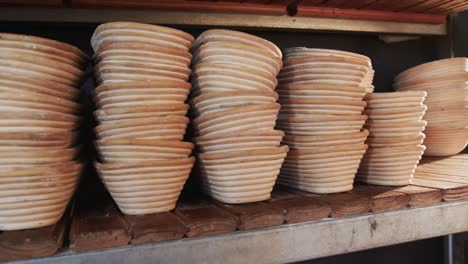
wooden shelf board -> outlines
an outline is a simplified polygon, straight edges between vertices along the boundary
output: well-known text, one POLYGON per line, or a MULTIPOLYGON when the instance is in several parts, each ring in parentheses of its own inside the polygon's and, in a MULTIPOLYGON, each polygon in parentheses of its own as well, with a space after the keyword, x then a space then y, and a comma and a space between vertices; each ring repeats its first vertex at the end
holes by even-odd
POLYGON ((56 253, 63 246, 66 229, 68 222, 68 216, 66 213, 57 224, 50 226, 40 228, 25 230, 0 232, 0 262, 33 258, 37 258, 50 256, 56 253))
POLYGON ((239 14, 225 13, 201 12, 171 11, 165 10, 104 8, 100 9, 70 8, 0 7, 1 16, 0 21, 9 22, 23 22, 80 23, 101 23, 111 21, 132 21, 165 25, 173 25, 203 27, 215 27, 246 28, 280 30, 319 31, 375 33, 423 35, 447 35, 446 25, 415 23, 391 22, 363 20, 332 18, 301 17, 291 16, 239 14))
POLYGON ((384 21, 419 23, 440 24, 444 24, 446 20, 446 15, 441 15, 420 13, 400 12, 393 12, 374 10, 346 9, 331 8, 310 6, 303 6, 299 5, 297 9, 297 16, 314 17, 321 17, 349 19, 354 19, 384 21))
POLYGON ((142 264, 151 263, 182 263, 189 258, 192 262, 227 263, 254 262, 259 263, 290 262, 322 257, 422 239, 454 233, 468 231, 468 221, 459 221, 468 215, 468 200, 458 202, 445 202, 430 206, 403 209, 381 213, 368 213, 363 215, 336 219, 327 218, 322 220, 244 231, 233 232, 225 234, 141 245, 133 245, 110 249, 77 253, 66 252, 53 257, 28 260, 23 263, 51 263, 115 263, 124 259, 129 262, 142 264), (270 240, 272 243, 263 243, 270 240))
MULTIPOLYGON (((192 243, 193 239, 208 237, 214 240, 245 234, 245 230, 262 232, 274 228, 286 228, 278 231, 287 237, 297 236, 284 231, 297 226, 309 226, 315 230, 313 223, 319 226, 326 222, 327 229, 343 228, 343 234, 322 234, 321 231, 311 237, 302 238, 306 244, 315 243, 317 239, 332 235, 336 238, 349 235, 350 226, 366 224, 360 222, 364 217, 369 225, 365 231, 371 228, 371 236, 381 227, 390 237, 379 237, 378 245, 371 241, 365 245, 366 237, 356 238, 359 245, 355 250, 405 241, 404 239, 419 239, 433 234, 428 221, 427 228, 409 238, 394 237, 393 231, 398 233, 408 225, 406 218, 398 218, 392 226, 398 225, 398 230, 391 230, 383 223, 391 223, 382 214, 395 212, 398 216, 403 215, 412 218, 413 223, 429 220, 438 222, 437 228, 445 232, 468 231, 468 223, 445 217, 445 210, 452 210, 451 203, 439 203, 443 197, 445 201, 467 198, 468 184, 416 179, 416 184, 429 183, 438 189, 413 185, 404 187, 385 187, 358 184, 352 191, 337 194, 319 195, 284 188, 273 191, 272 198, 265 202, 237 205, 223 204, 199 195, 182 197, 174 212, 163 213, 141 216, 125 216, 117 210, 116 206, 103 190, 94 197, 99 203, 85 203, 79 198, 75 203, 70 230, 69 251, 79 255, 66 255, 71 258, 82 256, 82 252, 97 252, 102 249, 119 252, 131 245, 130 249, 139 251, 138 244, 145 244, 145 247, 160 249, 159 242, 170 243, 175 240, 183 245, 192 243), (445 208, 443 216, 436 214, 437 208, 445 208), (348 219, 347 225, 340 225, 342 219, 348 219), (428 214, 434 214, 434 217, 424 218, 428 214)), ((48 256, 55 253, 62 243, 64 236, 54 235, 47 228, 48 232, 39 232, 48 244, 46 250, 31 244, 20 242, 28 240, 20 234, 32 234, 38 230, 14 231, 0 233, 0 256, 5 260, 12 260, 30 257, 48 256), (19 243, 8 242, 7 238, 18 234, 19 243), (27 254, 30 248, 37 248, 37 254, 27 254), (21 252, 21 256, 13 254, 10 258, 7 252, 21 252), (7 250, 2 249, 2 244, 7 250)), ((313 253, 312 257, 317 257, 347 252, 348 248, 344 247, 339 251, 334 248, 323 248, 313 253)), ((175 250, 168 253, 168 259, 155 258, 165 262, 174 262, 178 257, 175 250)), ((468 200, 460 203, 459 210, 468 212, 468 200)), ((142 262, 139 255, 131 257, 135 262, 142 262)), ((214 263, 218 256, 210 250, 214 263)), ((281 241, 286 238, 280 236, 272 238, 281 241)), ((34 259, 30 261, 41 263, 41 259, 34 259)), ((284 255, 285 261, 293 256, 284 255)), ((232 246, 243 248, 243 245, 236 244, 232 246)), ((53 263, 61 258, 51 258, 53 263)), ((466 213, 457 217, 462 220, 466 213)), ((249 233, 255 237, 257 233, 249 233)), ((67 225, 62 225, 62 231, 67 225)), ((154 254, 147 252, 141 252, 145 254, 154 254)), ((353 228, 352 233, 358 232, 353 228)), ((328 241, 333 244, 337 241, 328 241)))

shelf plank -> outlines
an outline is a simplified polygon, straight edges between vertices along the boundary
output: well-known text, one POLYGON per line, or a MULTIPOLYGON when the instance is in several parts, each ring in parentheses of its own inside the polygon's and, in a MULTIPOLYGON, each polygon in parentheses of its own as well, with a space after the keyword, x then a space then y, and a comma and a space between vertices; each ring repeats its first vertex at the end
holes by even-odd
POLYGON ((395 11, 400 9, 405 6, 407 6, 409 1, 407 0, 376 0, 376 1, 366 6, 365 9, 376 10, 380 10, 395 11))
POLYGON ((28 6, 54 6, 58 7, 63 6, 63 0, 0 0, 0 5, 9 5, 28 6))
POLYGON ((174 241, 117 248, 96 252, 86 252, 75 254, 69 254, 33 260, 36 264, 81 263, 119 263, 123 258, 127 262, 143 264, 156 263, 182 263, 189 259, 194 263, 242 263, 253 262, 261 264, 266 263, 287 263, 339 254, 411 241, 468 231, 468 221, 459 221, 465 218, 468 213, 468 201, 444 203, 431 206, 404 209, 382 213, 367 214, 355 217, 325 220, 289 225, 285 225, 269 228, 238 232, 210 237, 202 237, 178 241, 174 241), (264 243, 271 240, 275 246, 272 251, 272 243, 264 243))
POLYGON ((331 206, 332 210, 331 215, 334 218, 347 217, 357 215, 361 215, 366 213, 370 211, 372 205, 371 200, 365 197, 356 194, 351 192, 347 192, 345 193, 341 193, 331 194, 325 195, 313 196, 322 201, 327 203, 331 206))
POLYGON ((72 211, 72 219, 70 227, 69 236, 70 243, 69 247, 71 251, 78 252, 124 246, 129 243, 131 236, 128 231, 128 226, 122 214, 117 208, 109 193, 104 188, 97 175, 93 173, 89 173, 82 176, 83 180, 77 192, 74 207, 72 211))
POLYGON ((330 206, 326 203, 317 199, 311 197, 307 197, 299 195, 284 191, 276 190, 272 193, 272 198, 267 202, 277 207, 283 208, 286 212, 285 219, 286 223, 292 224, 323 219, 328 217, 332 210, 330 206))
POLYGON ((101 7, 124 8, 147 8, 161 10, 195 11, 208 12, 247 13, 256 14, 279 15, 285 15, 287 11, 286 9, 286 5, 282 4, 264 4, 244 2, 224 2, 218 1, 214 3, 211 1, 179 1, 175 0, 169 1, 139 0, 134 0, 130 1, 126 0, 101 0, 97 1, 93 0, 72 0, 71 7, 77 7, 94 8, 101 7))
POLYGON ((131 238, 126 222, 120 212, 116 209, 114 205, 110 204, 103 208, 88 210, 88 208, 78 206, 74 213, 70 229, 70 250, 77 252, 124 246, 128 244, 131 238))
POLYGON ((435 13, 440 14, 440 13, 444 14, 444 10, 445 11, 452 8, 464 3, 465 1, 461 0, 463 1, 457 1, 443 2, 437 5, 432 6, 432 7, 425 9, 424 12, 429 13, 435 13))
POLYGON ((227 233, 232 232, 237 229, 238 221, 235 216, 220 208, 205 199, 197 198, 199 199, 187 199, 178 203, 175 213, 181 221, 188 229, 185 235, 188 237, 194 237, 227 233))
POLYGON ((153 243, 163 241, 179 239, 183 237, 188 230, 179 219, 177 216, 169 212, 147 215, 142 215, 134 216, 126 215, 125 218, 129 226, 129 231, 132 236, 130 243, 132 244, 153 243))
POLYGON ((324 3, 328 1, 329 0, 301 0, 301 4, 308 5, 319 5, 324 3))
POLYGON ((308 17, 242 14, 195 12, 162 10, 103 8, 98 9, 76 8, 42 8, 24 7, 20 8, 10 7, 0 7, 0 21, 13 22, 86 23, 100 23, 121 20, 125 21, 130 20, 137 22, 167 25, 182 25, 186 26, 246 28, 284 30, 319 31, 350 32, 425 35, 447 35, 446 24, 433 24, 411 23, 396 22, 374 21, 358 19, 327 18, 319 17, 308 17))
POLYGON ((410 196, 400 192, 396 192, 394 187, 379 186, 367 185, 360 184, 354 186, 353 193, 359 195, 364 196, 372 201, 371 210, 373 212, 382 212, 400 209, 404 208, 408 206, 410 201, 410 196))
POLYGON ((425 2, 427 0, 406 0, 401 3, 400 4, 397 9, 393 10, 396 11, 404 11, 421 3, 421 2, 425 2))
POLYGON ((343 5, 339 6, 339 8, 349 8, 360 9, 374 2, 376 0, 352 0, 350 1, 346 1, 348 2, 343 5))
POLYGON ((450 7, 443 10, 441 11, 445 14, 448 14, 460 12, 465 10, 468 9, 468 3, 462 3, 455 6, 450 7))
POLYGON ((294 193, 315 199, 319 200, 328 204, 332 209, 331 213, 331 217, 336 218, 345 217, 364 214, 369 212, 372 204, 370 199, 356 194, 352 192, 348 192, 340 193, 319 195, 302 191, 292 189, 288 188, 287 190, 294 193))
POLYGON ((410 207, 423 206, 431 205, 436 204, 442 201, 442 191, 438 189, 424 187, 412 185, 407 185, 409 186, 400 187, 394 190, 397 192, 404 193, 410 197, 409 205, 410 207))
POLYGON ((375 10, 368 10, 328 8, 324 7, 304 6, 299 5, 297 9, 297 16, 308 17, 319 17, 332 18, 349 19, 385 21, 397 22, 418 23, 439 24, 443 24, 447 21, 445 15, 417 13, 403 12, 391 12, 375 10))
POLYGON ((418 3, 405 9, 405 11, 422 12, 423 12, 426 10, 438 5, 443 2, 445 2, 445 0, 424 0, 426 1, 421 1, 418 3))
MULTIPOLYGON (((319 4, 318 6, 332 7, 336 7, 337 8, 342 6, 346 4, 347 3, 352 2, 349 0, 328 0, 324 2, 319 4)), ((301 4, 305 4, 302 2, 298 3, 301 4)))
POLYGON ((215 204, 220 207, 229 212, 237 217, 239 225, 236 227, 240 230, 248 230, 253 229, 264 228, 279 225, 284 223, 285 217, 285 210, 270 204, 262 202, 254 203, 242 204, 234 205, 226 204, 219 202, 215 202, 215 204))
POLYGON ((64 236, 68 220, 68 215, 64 215, 60 221, 57 224, 45 227, 25 230, 0 232, 0 261, 10 261, 22 259, 37 258, 50 256, 54 254, 62 247, 64 240, 64 236))

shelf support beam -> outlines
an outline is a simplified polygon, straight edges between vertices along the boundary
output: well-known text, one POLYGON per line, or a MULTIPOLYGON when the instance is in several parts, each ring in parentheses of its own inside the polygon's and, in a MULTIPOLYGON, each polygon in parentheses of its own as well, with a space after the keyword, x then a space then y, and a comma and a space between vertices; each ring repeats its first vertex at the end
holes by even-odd
POLYGON ((445 24, 426 24, 395 22, 371 21, 348 19, 301 17, 266 15, 212 13, 177 11, 127 9, 105 8, 95 9, 73 8, 60 8, 0 7, 0 21, 11 22, 48 22, 59 23, 63 22, 84 23, 101 23, 111 21, 131 21, 156 24, 170 25, 224 27, 264 29, 277 30, 322 31, 345 32, 382 33, 391 34, 430 35, 445 35, 447 32, 445 24))

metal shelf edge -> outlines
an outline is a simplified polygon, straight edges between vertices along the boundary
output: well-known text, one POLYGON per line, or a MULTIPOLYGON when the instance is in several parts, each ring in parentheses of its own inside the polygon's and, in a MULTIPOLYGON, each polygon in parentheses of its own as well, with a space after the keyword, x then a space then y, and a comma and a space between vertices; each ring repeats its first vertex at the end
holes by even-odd
POLYGON ((444 203, 433 206, 407 209, 383 213, 365 215, 340 219, 330 219, 291 225, 283 225, 272 228, 233 233, 222 235, 179 240, 175 241, 124 247, 98 251, 74 254, 66 252, 64 255, 18 262, 26 264, 51 263, 142 263, 184 263, 188 258, 194 263, 243 263, 247 262, 264 263, 283 263, 317 258, 411 241, 461 232, 468 231, 468 201, 444 203))
POLYGON ((218 27, 255 28, 281 30, 320 31, 353 32, 422 35, 447 35, 446 24, 437 25, 433 24, 404 23, 398 22, 366 21, 361 20, 284 16, 241 14, 211 13, 177 11, 157 10, 125 9, 116 9, 112 8, 98 9, 68 8, 46 8, 16 7, 0 7, 0 21, 17 22, 49 22, 100 23, 110 21, 132 21, 157 24, 218 27))

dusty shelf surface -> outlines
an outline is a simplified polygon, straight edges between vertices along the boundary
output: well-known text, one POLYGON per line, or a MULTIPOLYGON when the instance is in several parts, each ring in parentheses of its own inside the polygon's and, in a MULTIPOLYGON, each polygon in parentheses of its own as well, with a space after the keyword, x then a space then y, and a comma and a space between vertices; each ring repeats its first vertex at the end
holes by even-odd
POLYGON ((396 22, 373 21, 350 19, 331 18, 301 17, 282 15, 229 14, 225 13, 152 10, 105 8, 95 9, 44 7, 40 8, 28 7, 0 7, 1 16, 0 21, 9 22, 47 22, 98 23, 123 20, 166 25, 177 25, 219 27, 248 28, 280 30, 321 31, 344 32, 380 33, 391 34, 430 35, 446 35, 447 31, 445 24, 431 24, 396 22))
POLYGON ((335 219, 327 218, 323 220, 283 225, 267 228, 194 238, 149 244, 133 245, 123 247, 79 253, 65 252, 52 257, 21 261, 16 263, 131 263, 184 263, 188 259, 195 263, 244 263, 248 261, 254 261, 258 263, 268 263, 289 262, 322 257, 400 243, 460 232, 468 231, 468 201, 441 203, 429 206, 408 208, 381 213, 370 213, 358 216, 339 218, 335 219))

